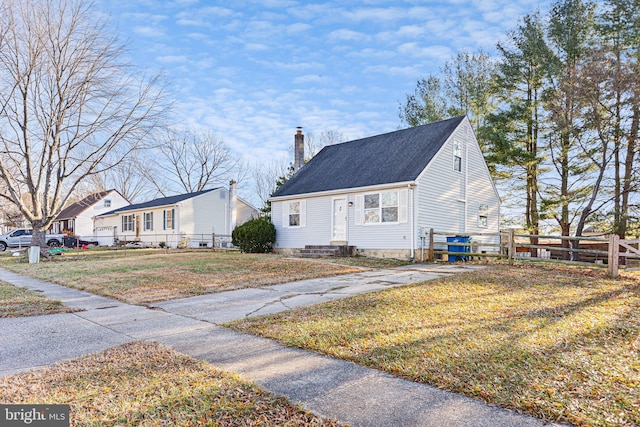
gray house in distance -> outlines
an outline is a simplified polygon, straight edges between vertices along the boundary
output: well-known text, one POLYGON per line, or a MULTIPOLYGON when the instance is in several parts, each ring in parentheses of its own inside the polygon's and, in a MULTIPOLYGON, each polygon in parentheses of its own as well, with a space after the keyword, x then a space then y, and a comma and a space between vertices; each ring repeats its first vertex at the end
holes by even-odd
MULTIPOLYGON (((363 255, 405 259, 415 259, 421 256, 421 250, 429 240, 420 238, 430 229, 460 234, 499 232, 499 197, 468 118, 462 116, 442 121, 325 147, 272 195, 272 221, 276 228, 275 252, 296 254, 305 247, 318 245, 355 246, 357 252, 363 255)), ((302 133, 298 130, 296 145, 303 141, 302 133)), ((298 158, 294 164, 301 165, 298 158)))

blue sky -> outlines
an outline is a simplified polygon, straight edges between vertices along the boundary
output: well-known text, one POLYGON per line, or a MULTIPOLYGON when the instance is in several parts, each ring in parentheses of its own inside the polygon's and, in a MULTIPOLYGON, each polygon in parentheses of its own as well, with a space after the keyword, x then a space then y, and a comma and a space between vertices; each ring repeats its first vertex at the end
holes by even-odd
POLYGON ((495 43, 518 24, 518 18, 539 8, 544 11, 551 3, 520 0, 387 1, 383 0, 310 2, 284 0, 234 1, 184 0, 99 0, 98 7, 108 13, 116 30, 127 43, 131 60, 143 70, 163 71, 170 81, 176 103, 173 119, 183 127, 210 129, 223 139, 233 152, 251 162, 291 157, 295 126, 317 135, 326 130, 338 130, 349 140, 391 131, 399 128, 398 107, 421 76, 436 72, 461 49, 495 52, 495 43))

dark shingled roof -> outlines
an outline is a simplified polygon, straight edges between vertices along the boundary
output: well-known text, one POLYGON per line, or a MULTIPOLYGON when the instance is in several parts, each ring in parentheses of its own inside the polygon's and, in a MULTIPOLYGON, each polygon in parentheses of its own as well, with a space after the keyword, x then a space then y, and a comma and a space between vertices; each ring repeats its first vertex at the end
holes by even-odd
POLYGON ((64 208, 56 218, 56 220, 63 220, 74 219, 83 212, 90 207, 105 197, 114 190, 107 190, 87 196, 87 197, 64 208))
POLYGON ((286 196, 401 182, 414 181, 426 167, 448 138, 463 120, 465 116, 461 116, 442 121, 325 147, 272 195, 272 197, 286 196))
POLYGON ((118 213, 142 209, 145 209, 162 206, 173 205, 184 200, 221 188, 221 187, 184 194, 166 197, 155 199, 147 202, 131 205, 107 212, 98 216, 106 216, 118 213))

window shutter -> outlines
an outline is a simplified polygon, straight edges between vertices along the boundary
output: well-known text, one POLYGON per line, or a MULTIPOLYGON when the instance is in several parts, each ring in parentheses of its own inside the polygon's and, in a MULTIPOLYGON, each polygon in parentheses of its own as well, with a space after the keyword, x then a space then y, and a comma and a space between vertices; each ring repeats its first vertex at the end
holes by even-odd
POLYGON ((125 224, 125 217, 124 214, 121 218, 121 229, 124 231, 126 231, 125 224))
POLYGON ((403 189, 399 191, 398 204, 399 204, 398 209, 398 219, 399 223, 408 223, 408 189, 403 189))
POLYGON ((301 200, 300 203, 300 221, 299 226, 301 227, 305 227, 306 225, 306 200, 301 200))
POLYGON ((282 227, 284 228, 288 228, 289 226, 289 202, 282 202, 282 227))
POLYGON ((163 230, 166 230, 166 210, 163 210, 163 230))
POLYGON ((150 221, 150 226, 149 230, 153 230, 153 212, 150 212, 150 219, 149 217, 150 221))
POLYGON ((175 229, 176 218, 175 217, 175 209, 173 209, 171 210, 172 224, 172 229, 175 229))
POLYGON ((355 196, 355 225, 362 225, 363 213, 364 200, 364 196, 360 194, 355 196))

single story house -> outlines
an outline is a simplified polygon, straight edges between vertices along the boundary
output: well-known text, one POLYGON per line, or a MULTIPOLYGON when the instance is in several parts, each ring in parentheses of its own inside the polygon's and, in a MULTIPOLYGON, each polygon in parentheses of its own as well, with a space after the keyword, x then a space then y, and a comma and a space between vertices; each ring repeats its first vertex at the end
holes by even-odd
POLYGON ((87 239, 93 239, 94 227, 93 217, 122 207, 130 205, 130 202, 115 189, 111 189, 90 195, 77 202, 71 204, 63 209, 54 221, 50 228, 50 232, 55 234, 60 233, 67 233, 87 239))
POLYGON ((169 247, 211 247, 214 233, 218 242, 220 237, 229 241, 231 233, 237 224, 241 224, 260 214, 258 210, 237 196, 235 181, 231 181, 229 189, 221 187, 179 195, 155 199, 147 202, 130 205, 101 214, 95 218, 94 225, 100 243, 110 245, 117 241, 138 242, 146 246, 159 246, 163 244, 169 247))
MULTIPOLYGON (((500 199, 468 118, 461 116, 442 121, 325 147, 306 164, 296 160, 294 165, 302 165, 271 197, 272 221, 276 228, 275 252, 299 254, 301 249, 312 246, 353 246, 358 253, 370 256, 406 259, 418 259, 430 241, 425 238, 429 229, 461 235, 499 231, 500 199)), ((297 156, 304 137, 297 131, 294 151, 297 156)), ((441 236, 440 241, 446 241, 446 236, 441 236)))

